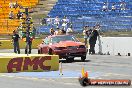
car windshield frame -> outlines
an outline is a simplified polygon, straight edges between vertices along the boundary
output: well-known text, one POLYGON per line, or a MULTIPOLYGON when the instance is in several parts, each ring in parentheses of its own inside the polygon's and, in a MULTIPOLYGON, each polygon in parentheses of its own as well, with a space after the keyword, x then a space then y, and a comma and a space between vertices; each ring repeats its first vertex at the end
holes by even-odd
POLYGON ((69 35, 65 35, 67 36, 56 36, 51 38, 51 42, 52 44, 59 43, 61 41, 70 41, 79 42, 79 41, 75 36, 69 35))

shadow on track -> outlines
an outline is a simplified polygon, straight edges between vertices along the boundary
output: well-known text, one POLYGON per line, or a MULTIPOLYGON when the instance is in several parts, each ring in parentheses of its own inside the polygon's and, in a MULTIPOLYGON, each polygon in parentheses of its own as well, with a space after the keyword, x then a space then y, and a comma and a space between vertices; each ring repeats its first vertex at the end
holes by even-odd
MULTIPOLYGON (((65 63, 69 63, 65 60, 63 59, 60 59, 59 62, 65 63)), ((81 60, 74 60, 73 62, 69 62, 71 63, 82 62, 81 60)), ((91 62, 91 60, 85 60, 85 62, 91 62)))

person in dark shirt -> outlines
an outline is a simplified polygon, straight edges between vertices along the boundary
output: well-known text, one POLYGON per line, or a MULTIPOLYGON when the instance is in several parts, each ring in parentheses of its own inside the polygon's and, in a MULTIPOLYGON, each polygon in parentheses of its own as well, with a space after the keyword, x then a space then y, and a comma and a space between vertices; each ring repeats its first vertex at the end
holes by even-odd
POLYGON ((25 48, 25 54, 28 54, 26 53, 31 54, 31 51, 32 47, 31 49, 32 43, 32 39, 30 35, 30 33, 26 33, 26 42, 27 44, 25 48))
POLYGON ((53 28, 51 28, 50 31, 50 35, 54 35, 54 31, 55 32, 53 28))
POLYGON ((89 54, 95 54, 95 46, 97 38, 99 35, 98 30, 97 32, 96 27, 94 27, 94 29, 89 38, 89 46, 90 44, 89 54))
POLYGON ((16 53, 20 54, 19 42, 19 38, 20 38, 18 34, 17 34, 15 30, 13 32, 12 40, 14 48, 14 53, 16 53))
POLYGON ((22 12, 21 14, 20 9, 17 14, 17 19, 20 19, 22 16, 22 12))

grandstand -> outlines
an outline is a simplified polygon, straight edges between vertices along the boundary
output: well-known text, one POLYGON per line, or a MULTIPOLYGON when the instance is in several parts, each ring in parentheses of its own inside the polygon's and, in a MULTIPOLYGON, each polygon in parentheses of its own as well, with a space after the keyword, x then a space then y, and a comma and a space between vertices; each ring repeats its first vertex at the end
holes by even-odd
MULTIPOLYGON (((131 31, 132 29, 132 0, 59 0, 56 3, 53 7, 48 14, 51 18, 55 18, 56 16, 60 16, 58 17, 63 18, 65 16, 69 18, 73 25, 73 28, 75 31, 80 30, 82 30, 83 26, 87 25, 92 27, 96 24, 100 24, 103 31, 131 31), (126 9, 125 10, 121 10, 120 4, 124 1, 126 5, 126 9), (108 11, 102 11, 102 6, 103 8, 104 3, 107 3, 108 9, 108 11), (114 11, 111 10, 112 4, 114 3, 116 7, 116 10, 114 11)), ((48 32, 49 27, 47 26, 40 26, 39 29, 40 32, 48 32)))
POLYGON ((12 31, 17 29, 17 28, 20 24, 20 20, 15 18, 16 19, 9 19, 9 15, 10 11, 14 11, 13 12, 15 15, 16 17, 16 13, 17 14, 19 10, 23 10, 19 8, 11 8, 9 7, 10 3, 16 3, 16 1, 18 5, 20 5, 25 8, 25 7, 29 7, 30 8, 36 6, 36 5, 38 2, 38 0, 0 0, 0 34, 12 34, 12 31))

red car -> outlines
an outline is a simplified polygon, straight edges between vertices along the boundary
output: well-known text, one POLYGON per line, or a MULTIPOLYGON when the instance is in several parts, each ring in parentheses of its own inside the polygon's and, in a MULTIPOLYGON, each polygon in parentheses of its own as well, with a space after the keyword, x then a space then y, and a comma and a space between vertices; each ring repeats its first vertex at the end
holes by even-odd
POLYGON ((59 55, 60 60, 62 58, 63 58, 67 60, 67 62, 71 62, 74 61, 74 57, 81 57, 81 61, 85 61, 87 53, 87 49, 84 43, 79 42, 75 36, 69 35, 54 35, 46 37, 43 41, 43 43, 38 46, 38 54, 48 54, 53 55, 51 54, 59 55))

